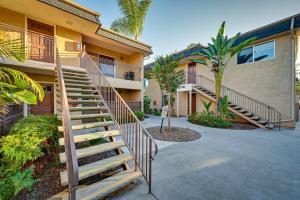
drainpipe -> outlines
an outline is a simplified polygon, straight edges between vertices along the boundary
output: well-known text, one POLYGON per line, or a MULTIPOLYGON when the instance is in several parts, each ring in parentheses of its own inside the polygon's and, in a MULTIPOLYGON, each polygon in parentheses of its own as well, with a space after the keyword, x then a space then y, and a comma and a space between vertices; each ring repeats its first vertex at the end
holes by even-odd
POLYGON ((296 40, 294 28, 294 24, 295 18, 292 18, 291 23, 290 29, 291 31, 291 39, 292 39, 291 43, 292 53, 291 57, 292 63, 292 119, 294 122, 295 124, 295 103, 296 99, 295 92, 295 84, 296 74, 295 70, 296 66, 295 61, 296 63, 295 56, 295 49, 296 51, 295 44, 295 40, 296 40))

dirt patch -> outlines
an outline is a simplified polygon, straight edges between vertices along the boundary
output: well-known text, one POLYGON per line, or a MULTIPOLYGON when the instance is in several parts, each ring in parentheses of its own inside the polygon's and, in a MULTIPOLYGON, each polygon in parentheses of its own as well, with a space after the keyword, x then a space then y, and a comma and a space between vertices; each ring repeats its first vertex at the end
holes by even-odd
POLYGON ((147 129, 153 137, 154 138, 158 140, 166 141, 179 142, 187 142, 197 140, 201 138, 201 134, 200 133, 190 129, 186 128, 172 127, 171 132, 172 133, 168 132, 167 127, 163 127, 161 134, 160 131, 160 127, 152 127, 147 129))
POLYGON ((237 123, 235 122, 234 126, 228 128, 226 129, 239 130, 250 130, 257 129, 258 127, 254 125, 245 123, 237 123))

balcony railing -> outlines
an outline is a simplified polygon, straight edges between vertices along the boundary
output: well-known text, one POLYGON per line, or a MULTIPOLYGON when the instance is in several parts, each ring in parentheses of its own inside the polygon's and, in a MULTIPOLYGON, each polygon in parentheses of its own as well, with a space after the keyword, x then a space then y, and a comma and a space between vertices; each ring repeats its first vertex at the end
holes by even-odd
POLYGON ((102 59, 104 58, 99 59, 99 57, 98 57, 90 55, 89 56, 98 66, 101 71, 105 76, 110 77, 128 80, 137 81, 141 81, 141 66, 133 64, 129 64, 122 62, 118 61, 114 61, 107 59, 102 59))
POLYGON ((136 112, 137 111, 141 111, 141 102, 130 102, 126 101, 126 103, 130 108, 132 111, 136 112))
POLYGON ((50 36, 40 33, 23 29, 18 27, 2 23, 0 23, 0 30, 5 32, 10 41, 10 44, 14 50, 16 54, 18 54, 24 58, 25 60, 29 59, 30 60, 45 62, 50 63, 54 63, 54 59, 55 53, 54 54, 55 42, 55 38, 52 36, 50 36))

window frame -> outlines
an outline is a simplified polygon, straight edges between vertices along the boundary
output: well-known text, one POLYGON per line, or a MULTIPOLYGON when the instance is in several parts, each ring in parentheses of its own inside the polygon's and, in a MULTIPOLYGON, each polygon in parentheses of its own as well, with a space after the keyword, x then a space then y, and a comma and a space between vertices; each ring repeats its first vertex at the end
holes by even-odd
POLYGON ((241 50, 246 49, 252 47, 252 62, 238 64, 238 55, 237 53, 236 60, 236 65, 245 65, 254 63, 259 62, 267 61, 272 60, 276 58, 276 41, 277 40, 274 39, 270 40, 262 42, 252 45, 246 47, 241 50), (271 43, 269 42, 273 42, 274 46, 273 53, 274 54, 273 58, 263 59, 264 60, 255 61, 255 46, 264 45, 262 44, 271 43))

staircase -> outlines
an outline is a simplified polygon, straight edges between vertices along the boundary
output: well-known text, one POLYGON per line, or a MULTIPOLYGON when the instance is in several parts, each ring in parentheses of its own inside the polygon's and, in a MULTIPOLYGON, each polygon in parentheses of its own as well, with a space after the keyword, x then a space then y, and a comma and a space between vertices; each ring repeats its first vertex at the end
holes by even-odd
POLYGON ((59 131, 64 132, 64 137, 59 139, 59 145, 64 147, 64 152, 59 153, 60 163, 66 163, 67 170, 60 173, 61 185, 68 185, 68 190, 54 196, 50 199, 98 199, 104 197, 138 179, 144 177, 151 193, 151 175, 152 161, 157 152, 157 147, 152 137, 142 125, 121 97, 106 79, 86 53, 82 53, 82 61, 88 69, 93 70, 93 76, 99 76, 97 80, 101 80, 101 83, 92 81, 87 69, 83 68, 76 69, 72 68, 61 67, 57 50, 57 84, 58 119, 62 121, 62 126, 57 127, 59 131), (103 95, 107 95, 105 100, 103 95))
MULTIPOLYGON (((228 98, 229 110, 234 113, 251 123, 261 128, 272 129, 276 127, 280 129, 281 125, 281 113, 277 111, 272 107, 256 100, 224 86, 222 86, 222 96, 227 96, 228 98)), ((199 93, 207 98, 212 102, 216 102, 216 95, 214 94, 215 88, 215 82, 201 75, 197 75, 196 83, 197 84, 193 86, 193 90, 199 93)))

